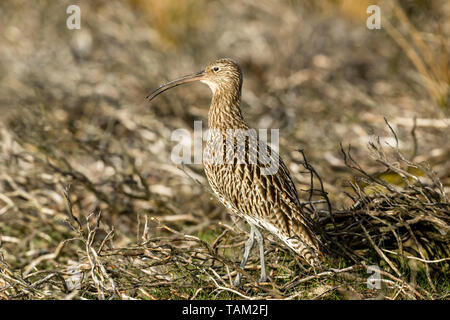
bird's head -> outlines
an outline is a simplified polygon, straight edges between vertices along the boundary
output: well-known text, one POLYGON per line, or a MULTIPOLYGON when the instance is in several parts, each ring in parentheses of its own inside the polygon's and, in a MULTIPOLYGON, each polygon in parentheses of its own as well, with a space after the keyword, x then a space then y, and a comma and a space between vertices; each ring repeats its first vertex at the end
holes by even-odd
POLYGON ((230 92, 235 92, 240 95, 242 84, 242 74, 239 66, 235 62, 230 59, 219 59, 209 64, 203 71, 185 76, 162 85, 150 93, 147 97, 150 101, 151 100, 163 92, 169 89, 188 82, 199 81, 207 84, 211 89, 214 95, 217 91, 230 92))

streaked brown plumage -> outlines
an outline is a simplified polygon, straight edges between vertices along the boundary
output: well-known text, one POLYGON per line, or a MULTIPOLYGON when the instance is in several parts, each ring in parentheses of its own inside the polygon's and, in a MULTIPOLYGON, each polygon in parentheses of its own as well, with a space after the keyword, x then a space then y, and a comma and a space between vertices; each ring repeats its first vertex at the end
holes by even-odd
MULTIPOLYGON (((261 263, 261 281, 267 280, 264 266, 263 239, 257 227, 263 228, 279 237, 285 244, 297 253, 313 266, 319 264, 320 244, 319 239, 312 231, 309 220, 302 212, 296 189, 286 166, 280 157, 267 145, 249 132, 254 133, 248 126, 242 116, 240 106, 242 82, 242 74, 238 65, 230 59, 221 59, 211 63, 201 72, 178 79, 160 87, 149 95, 150 99, 170 88, 186 82, 199 81, 208 84, 213 93, 212 100, 208 115, 208 124, 210 132, 205 148, 203 161, 207 178, 211 187, 219 199, 227 208, 230 212, 246 220, 251 226, 250 237, 246 244, 241 267, 244 267, 255 237, 259 244, 261 263), (267 161, 260 161, 261 151, 267 152, 271 162, 276 161, 279 169, 267 174, 267 161), (231 148, 227 142, 227 138, 236 143, 231 148), (243 142, 243 149, 239 149, 239 145, 238 141, 243 142), (250 143, 255 138, 258 144, 250 143), (256 155, 256 160, 250 157, 256 155)), ((239 273, 234 284, 239 284, 241 277, 239 273)))

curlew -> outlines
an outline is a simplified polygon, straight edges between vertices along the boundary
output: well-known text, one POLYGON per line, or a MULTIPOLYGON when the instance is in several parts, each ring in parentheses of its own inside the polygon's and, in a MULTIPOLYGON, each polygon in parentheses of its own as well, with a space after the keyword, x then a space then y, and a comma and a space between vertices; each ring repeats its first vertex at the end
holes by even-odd
MULTIPOLYGON (((199 81, 207 84, 212 91, 213 95, 208 114, 208 124, 209 134, 203 154, 203 163, 208 182, 217 197, 230 213, 246 220, 250 226, 250 235, 244 246, 244 251, 240 267, 244 269, 255 239, 258 242, 261 268, 260 282, 268 281, 264 260, 264 239, 258 228, 262 228, 274 234, 291 249, 313 266, 319 265, 320 241, 312 230, 310 219, 302 210, 296 189, 287 167, 275 151, 261 139, 257 137, 244 120, 240 109, 241 93, 243 79, 240 67, 231 59, 220 59, 211 63, 202 71, 169 82, 152 91, 147 98, 151 100, 166 90, 188 82, 199 81)), ((234 284, 239 286, 242 274, 238 272, 234 284)))

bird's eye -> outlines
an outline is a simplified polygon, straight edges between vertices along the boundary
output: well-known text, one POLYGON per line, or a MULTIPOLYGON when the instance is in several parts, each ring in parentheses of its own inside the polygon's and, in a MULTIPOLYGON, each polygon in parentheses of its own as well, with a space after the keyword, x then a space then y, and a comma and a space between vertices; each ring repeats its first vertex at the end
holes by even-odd
POLYGON ((213 66, 213 71, 216 72, 220 71, 219 70, 219 67, 215 66, 214 68, 213 66))

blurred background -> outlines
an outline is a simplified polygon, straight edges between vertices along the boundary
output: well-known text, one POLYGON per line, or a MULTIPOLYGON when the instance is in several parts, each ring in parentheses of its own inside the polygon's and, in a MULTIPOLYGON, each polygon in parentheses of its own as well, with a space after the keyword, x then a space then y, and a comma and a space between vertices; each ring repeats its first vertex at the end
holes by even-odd
MULTIPOLYGON (((397 176, 381 170, 367 148, 368 142, 378 139, 395 147, 395 139, 386 123, 385 118, 397 134, 400 149, 409 160, 429 164, 448 192, 450 188, 449 98, 450 2, 443 0, 367 1, 363 0, 283 1, 254 0, 232 1, 211 0, 45 1, 8 0, 0 2, 0 231, 3 236, 3 257, 14 268, 25 269, 35 257, 54 248, 63 237, 61 221, 67 218, 64 188, 70 184, 74 214, 81 217, 101 210, 103 222, 116 228, 116 245, 125 246, 135 242, 145 215, 187 234, 204 235, 214 231, 218 222, 231 223, 225 209, 209 194, 200 164, 179 168, 169 160, 175 142, 170 140, 173 129, 183 128, 193 132, 194 120, 203 120, 205 128, 211 95, 209 88, 201 84, 192 84, 173 89, 149 103, 144 99, 148 92, 168 80, 203 69, 210 61, 225 57, 232 58, 240 64, 244 74, 242 109, 245 119, 254 128, 280 129, 280 153, 289 167, 300 192, 308 182, 308 177, 302 176, 298 149, 304 149, 309 161, 322 177, 334 207, 343 208, 352 203, 343 191, 349 191, 347 180, 353 181, 355 173, 345 166, 340 147, 351 145, 354 158, 369 172, 395 183, 397 176), (366 28, 367 7, 377 3, 381 9, 381 30, 366 28), (68 5, 77 4, 81 10, 81 29, 69 30, 66 25, 68 5)), ((150 233, 155 236, 165 231, 150 226, 150 233)))

